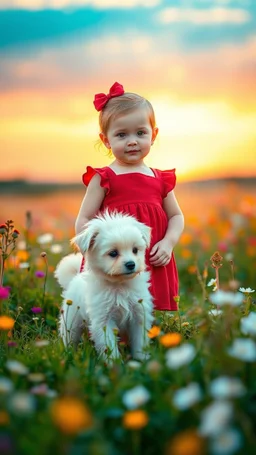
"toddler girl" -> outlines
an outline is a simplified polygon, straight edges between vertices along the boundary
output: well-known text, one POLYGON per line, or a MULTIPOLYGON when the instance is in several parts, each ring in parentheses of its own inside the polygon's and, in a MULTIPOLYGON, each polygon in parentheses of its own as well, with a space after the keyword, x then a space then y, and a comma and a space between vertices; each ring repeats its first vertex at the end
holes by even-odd
POLYGON ((154 300, 154 307, 158 310, 178 310, 177 303, 173 298, 178 295, 178 277, 173 250, 184 228, 184 218, 173 191, 176 182, 175 169, 162 171, 150 168, 144 163, 144 159, 149 153, 158 133, 153 108, 149 101, 137 94, 125 92, 122 85, 116 82, 111 88, 107 95, 102 93, 95 95, 94 106, 99 111, 100 139, 113 155, 114 159, 110 165, 102 168, 93 168, 89 166, 83 176, 83 181, 87 188, 76 222, 76 233, 82 231, 86 223, 98 213, 107 209, 120 211, 134 216, 139 220, 152 228, 151 245, 146 255, 147 266, 151 273, 151 290, 154 300))

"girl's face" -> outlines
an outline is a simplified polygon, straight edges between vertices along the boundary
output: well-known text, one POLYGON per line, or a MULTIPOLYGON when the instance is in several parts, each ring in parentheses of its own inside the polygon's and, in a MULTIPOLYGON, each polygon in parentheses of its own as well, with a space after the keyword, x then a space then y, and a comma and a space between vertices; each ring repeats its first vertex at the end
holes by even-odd
POLYGON ((117 117, 111 121, 106 135, 100 132, 100 137, 102 141, 108 149, 111 149, 113 154, 118 161, 123 164, 128 164, 136 165, 141 163, 148 154, 158 132, 157 128, 152 129, 149 118, 149 114, 147 109, 140 107, 126 114, 117 117))

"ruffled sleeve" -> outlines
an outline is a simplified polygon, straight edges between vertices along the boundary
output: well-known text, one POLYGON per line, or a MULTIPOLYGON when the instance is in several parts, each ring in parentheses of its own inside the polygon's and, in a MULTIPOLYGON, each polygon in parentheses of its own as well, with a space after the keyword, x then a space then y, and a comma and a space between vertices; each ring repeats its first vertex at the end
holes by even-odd
POLYGON ((110 184, 107 169, 106 167, 102 168, 92 168, 91 166, 87 166, 86 171, 82 176, 82 180, 85 186, 89 186, 88 185, 94 175, 96 174, 100 175, 101 181, 100 179, 100 184, 106 191, 107 195, 110 191, 110 184))
POLYGON ((158 171, 160 173, 163 183, 163 198, 165 198, 169 192, 173 190, 175 188, 176 182, 176 169, 174 169, 170 170, 158 171))

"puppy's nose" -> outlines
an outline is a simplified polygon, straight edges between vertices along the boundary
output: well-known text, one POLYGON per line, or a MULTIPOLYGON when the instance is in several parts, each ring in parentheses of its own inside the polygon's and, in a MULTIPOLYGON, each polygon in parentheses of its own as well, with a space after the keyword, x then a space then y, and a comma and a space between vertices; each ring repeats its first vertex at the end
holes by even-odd
POLYGON ((129 270, 131 271, 134 270, 135 266, 135 262, 133 261, 129 261, 125 263, 125 267, 129 270))

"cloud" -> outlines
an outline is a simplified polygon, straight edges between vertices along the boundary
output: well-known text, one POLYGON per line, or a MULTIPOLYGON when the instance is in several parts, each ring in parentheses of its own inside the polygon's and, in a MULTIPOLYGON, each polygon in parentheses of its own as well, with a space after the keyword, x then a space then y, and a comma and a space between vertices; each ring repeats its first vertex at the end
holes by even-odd
POLYGON ((171 8, 166 8, 161 11, 158 16, 160 22, 164 24, 177 23, 184 23, 184 22, 196 25, 205 25, 228 24, 243 24, 248 22, 251 20, 251 16, 249 12, 245 9, 218 8, 207 8, 203 9, 189 8, 183 8, 169 7, 171 8))
POLYGON ((72 9, 84 7, 90 7, 98 9, 109 9, 113 8, 120 9, 129 9, 137 7, 144 7, 148 8, 156 6, 162 1, 160 0, 1 0, 0 9, 22 9, 31 10, 54 9, 59 9, 72 8, 72 9))

